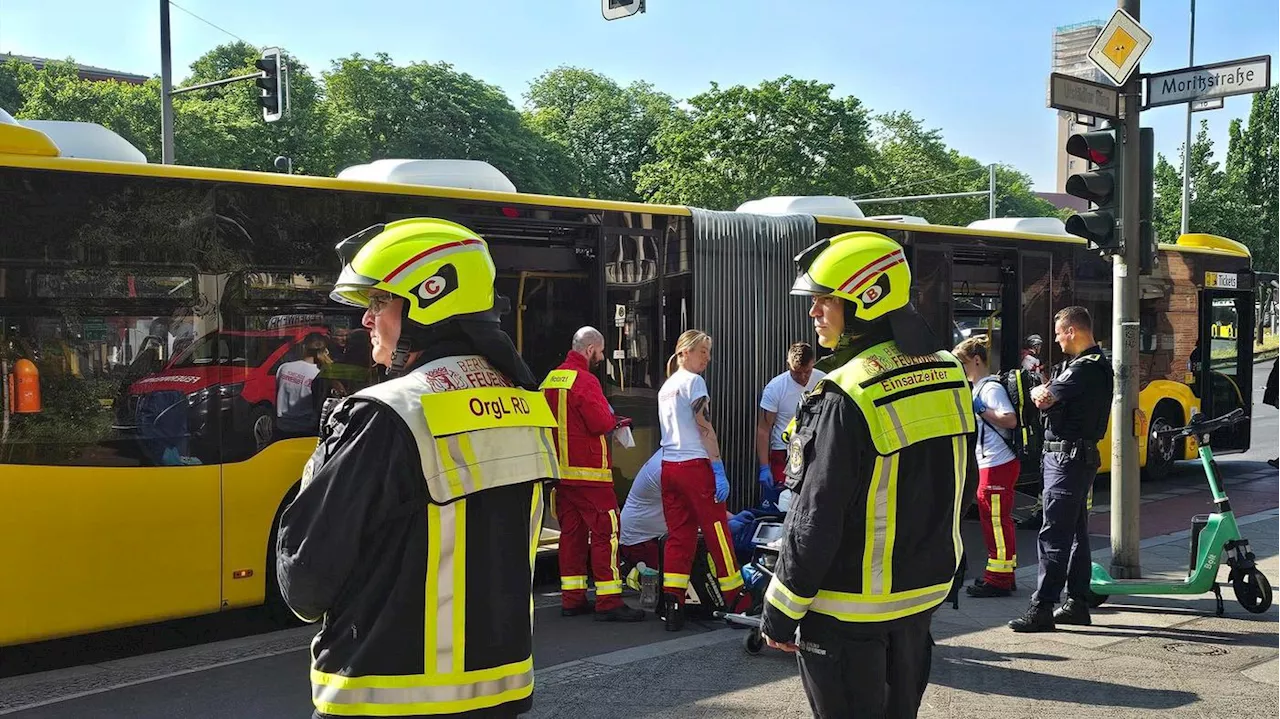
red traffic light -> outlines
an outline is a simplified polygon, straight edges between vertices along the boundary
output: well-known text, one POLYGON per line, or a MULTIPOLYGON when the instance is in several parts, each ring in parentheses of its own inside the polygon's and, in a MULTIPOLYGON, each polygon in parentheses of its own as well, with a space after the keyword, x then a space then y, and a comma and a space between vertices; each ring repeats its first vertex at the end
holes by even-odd
POLYGON ((1069 137, 1065 148, 1068 154, 1085 159, 1099 166, 1107 165, 1115 159, 1117 146, 1115 131, 1111 130, 1098 131, 1074 134, 1069 137))

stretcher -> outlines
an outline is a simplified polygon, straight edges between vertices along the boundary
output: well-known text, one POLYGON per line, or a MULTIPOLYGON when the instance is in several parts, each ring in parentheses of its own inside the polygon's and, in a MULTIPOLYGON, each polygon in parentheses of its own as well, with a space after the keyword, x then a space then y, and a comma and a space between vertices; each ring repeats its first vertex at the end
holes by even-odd
POLYGON ((765 645, 762 629, 762 615, 764 603, 764 595, 777 563, 783 531, 782 521, 772 522, 762 521, 757 524, 751 540, 753 548, 751 560, 743 567, 744 589, 752 598, 751 607, 745 612, 732 613, 720 611, 715 612, 714 617, 724 620, 727 624, 745 627, 749 630, 743 641, 744 649, 751 655, 759 654, 765 645))

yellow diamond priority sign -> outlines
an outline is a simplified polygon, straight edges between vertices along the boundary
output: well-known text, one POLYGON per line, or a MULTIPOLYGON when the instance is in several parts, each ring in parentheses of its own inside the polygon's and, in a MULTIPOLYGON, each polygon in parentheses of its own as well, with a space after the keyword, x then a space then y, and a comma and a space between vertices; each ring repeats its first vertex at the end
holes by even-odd
POLYGON ((1117 9, 1095 41, 1088 54, 1089 59, 1117 85, 1123 85, 1129 77, 1150 45, 1153 38, 1134 18, 1122 9, 1117 9))

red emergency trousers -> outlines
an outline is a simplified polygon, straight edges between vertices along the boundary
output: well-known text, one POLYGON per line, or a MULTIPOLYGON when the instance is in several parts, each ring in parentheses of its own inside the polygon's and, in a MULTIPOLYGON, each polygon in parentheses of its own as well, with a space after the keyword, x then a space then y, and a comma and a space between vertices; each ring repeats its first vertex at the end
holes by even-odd
POLYGON ((596 612, 608 612, 622 605, 622 581, 618 566, 619 509, 612 479, 610 437, 617 421, 608 404, 598 380, 591 372, 584 357, 576 352, 569 352, 564 362, 549 374, 541 387, 559 424, 554 433, 562 478, 554 490, 555 513, 561 529, 558 554, 563 609, 584 607, 589 573, 596 585, 596 612))
POLYGON ((586 605, 588 569, 596 585, 596 612, 606 612, 621 606, 622 583, 618 563, 618 544, 619 512, 613 487, 612 483, 600 486, 558 485, 554 492, 557 517, 561 529, 558 554, 562 595, 562 608, 577 608, 586 605))
POLYGON ((769 456, 769 465, 775 486, 781 487, 785 481, 785 472, 788 459, 788 455, 787 450, 771 450, 769 456))
POLYGON ((715 477, 708 459, 696 459, 682 462, 662 462, 661 487, 664 514, 668 529, 668 537, 664 546, 663 579, 664 592, 672 595, 683 605, 697 545, 697 534, 700 527, 726 607, 732 607, 743 583, 732 545, 732 536, 727 526, 725 504, 715 502, 715 477))
POLYGON ((978 499, 980 518, 988 551, 988 556, 983 582, 994 587, 1012 589, 1015 585, 1016 555, 1016 542, 1014 521, 1012 515, 1014 507, 1014 487, 1020 472, 1020 461, 1015 459, 1000 465, 979 469, 978 499))

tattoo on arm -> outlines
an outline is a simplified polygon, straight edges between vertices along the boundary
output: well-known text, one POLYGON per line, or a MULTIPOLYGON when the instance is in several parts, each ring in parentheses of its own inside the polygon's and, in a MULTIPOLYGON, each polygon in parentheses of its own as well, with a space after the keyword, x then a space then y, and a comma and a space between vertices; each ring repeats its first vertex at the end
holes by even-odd
POLYGON ((704 396, 693 401, 691 407, 695 417, 700 416, 708 422, 710 421, 710 416, 709 412, 710 408, 710 403, 709 398, 704 396))
POLYGON ((693 412, 704 447, 707 451, 710 459, 715 460, 720 459, 718 440, 710 418, 710 402, 708 397, 700 397, 692 403, 691 408, 693 412))

